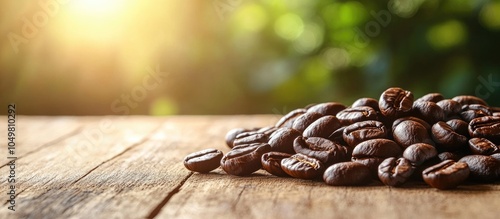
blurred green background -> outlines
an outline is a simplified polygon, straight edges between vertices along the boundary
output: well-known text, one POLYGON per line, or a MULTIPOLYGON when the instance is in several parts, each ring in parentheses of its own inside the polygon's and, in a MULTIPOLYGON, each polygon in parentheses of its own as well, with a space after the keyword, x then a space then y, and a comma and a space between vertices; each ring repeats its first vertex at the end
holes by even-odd
POLYGON ((156 115, 179 114, 283 114, 295 108, 318 102, 335 101, 348 105, 361 96, 377 98, 388 87, 399 86, 412 91, 416 98, 428 92, 440 92, 449 98, 457 95, 466 94, 482 96, 490 105, 500 106, 500 1, 448 0, 444 1, 402 0, 381 1, 227 0, 203 0, 181 1, 162 0, 140 1, 114 0, 43 0, 39 1, 1 1, 0 6, 0 99, 2 107, 11 101, 18 105, 18 114, 62 115, 145 114, 156 115))

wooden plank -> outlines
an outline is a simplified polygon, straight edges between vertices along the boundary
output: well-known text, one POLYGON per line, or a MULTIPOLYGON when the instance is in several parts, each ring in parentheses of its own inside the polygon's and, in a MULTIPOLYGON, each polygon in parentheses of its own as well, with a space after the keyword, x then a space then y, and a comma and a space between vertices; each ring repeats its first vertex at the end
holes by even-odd
MULTIPOLYGON (((19 207, 24 213, 20 216, 26 217, 42 215, 58 216, 64 218, 76 217, 107 218, 131 218, 154 217, 168 200, 173 196, 185 180, 192 174, 184 168, 181 161, 186 154, 210 146, 225 149, 223 137, 236 121, 241 121, 239 117, 176 117, 166 118, 164 125, 145 141, 139 145, 112 160, 101 165, 74 183, 39 194, 35 197, 20 195, 19 202, 23 204, 19 207)), ((268 117, 249 122, 249 125, 258 125, 264 121, 274 123, 274 117, 268 117)))
MULTIPOLYGON (((86 123, 90 118, 91 122, 84 129, 81 133, 90 133, 89 135, 79 134, 47 146, 16 161, 17 182, 17 212, 13 215, 6 207, 0 209, 0 218, 14 218, 33 217, 54 218, 58 216, 51 213, 53 208, 57 208, 57 196, 51 196, 52 200, 39 198, 56 193, 60 189, 70 186, 84 177, 101 165, 144 141, 151 133, 161 125, 163 119, 151 117, 118 117, 114 117, 106 127, 102 125, 102 118, 97 120, 94 118, 80 117, 81 123, 86 123)), ((5 189, 8 185, 6 181, 1 181, 0 186, 5 189)), ((82 196, 74 197, 71 201, 86 197, 84 192, 82 196)), ((2 171, 6 171, 7 167, 2 167, 2 171)))

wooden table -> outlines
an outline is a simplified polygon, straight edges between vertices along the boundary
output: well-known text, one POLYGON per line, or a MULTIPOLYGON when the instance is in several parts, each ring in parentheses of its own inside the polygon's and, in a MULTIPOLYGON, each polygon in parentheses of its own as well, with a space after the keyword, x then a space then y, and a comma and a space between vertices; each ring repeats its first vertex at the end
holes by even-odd
MULTIPOLYGON (((209 174, 192 173, 184 168, 182 160, 188 153, 207 148, 218 148, 227 153, 228 149, 224 143, 224 135, 230 128, 274 125, 278 118, 275 114, 256 116, 191 116, 157 117, 134 116, 124 117, 45 117, 17 116, 16 157, 16 212, 8 211, 8 184, 6 179, 10 169, 7 158, 6 141, 2 141, 1 192, 4 205, 0 210, 0 218, 207 218, 451 218, 500 218, 500 184, 476 185, 464 185, 453 191, 441 191, 430 188, 423 184, 415 184, 401 188, 393 188, 377 185, 358 187, 332 187, 320 182, 287 178, 278 178, 261 171, 249 177, 238 177, 227 175, 219 169, 209 174)), ((1 128, 0 136, 7 136, 7 129, 1 128)), ((2 127, 6 127, 4 119, 2 127)))

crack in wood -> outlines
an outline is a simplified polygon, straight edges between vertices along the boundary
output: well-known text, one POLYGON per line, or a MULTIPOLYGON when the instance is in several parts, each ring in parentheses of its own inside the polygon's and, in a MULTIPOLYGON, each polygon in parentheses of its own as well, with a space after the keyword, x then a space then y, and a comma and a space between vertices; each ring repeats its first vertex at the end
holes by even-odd
POLYGON ((173 190, 169 192, 167 196, 152 210, 145 218, 150 219, 155 218, 166 204, 171 200, 171 198, 181 190, 181 188, 185 183, 193 174, 193 172, 190 172, 173 190))

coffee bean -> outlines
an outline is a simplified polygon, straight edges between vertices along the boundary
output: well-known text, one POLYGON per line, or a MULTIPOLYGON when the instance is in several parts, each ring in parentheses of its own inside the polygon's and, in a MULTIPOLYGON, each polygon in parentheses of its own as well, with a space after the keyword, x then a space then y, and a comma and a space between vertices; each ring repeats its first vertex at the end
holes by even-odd
POLYGON ((394 87, 390 88, 383 92, 379 100, 379 108, 382 114, 387 117, 391 119, 395 119, 401 117, 411 110, 413 105, 413 101, 414 99, 413 94, 409 91, 404 90, 400 88, 394 87))
POLYGON ((486 106, 487 106, 487 103, 483 100, 480 98, 474 96, 464 95, 460 95, 462 96, 457 96, 451 99, 458 102, 462 105, 476 104, 480 104, 486 106))
POLYGON ((323 116, 322 114, 314 112, 308 112, 306 113, 301 115, 296 118, 292 125, 292 128, 300 132, 301 133, 311 124, 315 121, 323 116))
POLYGON ((330 165, 339 162, 348 161, 350 157, 347 148, 341 145, 335 143, 327 139, 319 137, 302 137, 298 136, 294 141, 294 148, 295 152, 306 155, 313 158, 317 159, 326 165, 330 165))
POLYGON ((373 108, 374 110, 378 112, 380 111, 379 106, 379 104, 377 100, 373 98, 361 98, 357 100, 350 106, 353 108, 357 107, 366 106, 373 108))
POLYGON ((370 171, 368 167, 362 164, 354 162, 342 162, 333 165, 327 168, 323 175, 323 179, 326 184, 334 186, 348 186, 363 185, 368 184, 371 180, 371 175, 370 171))
POLYGON ((379 165, 378 170, 378 176, 381 181, 386 185, 391 186, 399 186, 406 182, 410 177, 413 174, 414 168, 410 162, 410 161, 404 158, 400 158, 398 159, 394 157, 391 157, 386 159, 379 165))
POLYGON ((339 128, 341 127, 340 122, 335 116, 327 115, 329 116, 324 116, 318 119, 312 123, 304 130, 303 135, 303 136, 308 137, 319 137, 328 138, 333 132, 339 128))
POLYGON ((459 154, 450 152, 443 152, 439 154, 438 153, 438 157, 441 161, 448 160, 458 161, 458 160, 463 157, 459 154))
POLYGON ((462 105, 456 101, 450 99, 446 99, 438 102, 437 101, 437 105, 441 108, 442 108, 446 118, 450 118, 449 117, 458 115, 462 110, 462 105))
POLYGON ((419 102, 414 102, 413 106, 413 110, 412 114, 416 117, 422 119, 430 124, 433 124, 439 121, 443 121, 445 118, 445 114, 442 108, 437 105, 436 103, 427 101, 417 101, 419 102))
POLYGON ((293 123, 297 117, 305 113, 306 113, 306 109, 296 109, 291 111, 285 115, 277 122, 275 126, 279 128, 285 127, 292 128, 293 123))
POLYGON ((281 164, 281 160, 288 158, 293 155, 289 154, 280 152, 275 152, 271 151, 273 152, 269 152, 262 155, 261 160, 262 168, 271 174, 276 176, 280 176, 284 177, 289 175, 282 170, 281 164))
POLYGON ((458 162, 464 162, 468 164, 470 171, 470 179, 475 181, 484 182, 491 182, 495 180, 499 177, 499 173, 500 163, 494 158, 490 156, 480 155, 469 155, 461 158, 458 162))
POLYGON ((456 187, 467 179, 469 176, 470 171, 467 163, 461 162, 456 162, 452 160, 446 160, 438 164, 428 168, 423 171, 422 176, 425 182, 429 185, 435 188, 443 190, 446 189, 451 189, 456 187))
POLYGON ((488 107, 483 105, 477 104, 472 104, 470 105, 463 105, 462 107, 462 111, 460 114, 461 117, 464 121, 469 122, 473 119, 485 116, 491 116, 492 114, 488 107))
POLYGON ((223 153, 219 150, 215 149, 206 149, 201 151, 192 153, 188 155, 184 158, 184 166, 188 169, 195 172, 206 173, 211 171, 219 167, 220 165, 220 161, 223 157, 223 153))
POLYGON ((345 127, 343 134, 343 139, 349 146, 353 147, 361 142, 372 139, 379 138, 387 138, 387 130, 382 122, 371 120, 367 121, 358 122, 345 127))
POLYGON ((496 144, 500 144, 500 117, 490 116, 483 116, 485 117, 481 117, 473 119, 469 124, 469 133, 471 137, 485 138, 491 141, 496 144))
POLYGON ((431 139, 426 128, 421 123, 411 120, 405 120, 398 123, 395 123, 392 128, 394 141, 398 143, 401 147, 405 148, 413 144, 420 143, 425 143, 433 145, 435 143, 431 139))
POLYGON ((278 128, 274 126, 266 126, 268 127, 264 127, 257 130, 256 132, 264 134, 267 138, 269 138, 271 134, 275 132, 278 128))
POLYGON ((255 144, 244 145, 240 145, 237 147, 235 147, 225 155, 221 158, 220 165, 225 172, 232 175, 243 176, 248 175, 258 170, 262 167, 261 161, 261 157, 263 154, 271 151, 271 146, 266 143, 253 143, 255 144))
POLYGON ((432 102, 436 103, 442 100, 444 100, 444 96, 442 94, 438 93, 430 93, 421 97, 416 100, 415 101, 415 102, 424 101, 432 102))
POLYGON ((459 134, 453 130, 451 126, 444 122, 440 121, 432 126, 432 138, 436 143, 440 149, 441 148, 444 151, 454 151, 459 150, 464 148, 467 143, 467 137, 460 134, 459 134))
POLYGON ((347 144, 343 139, 343 133, 346 127, 347 126, 343 126, 334 131, 328 138, 330 140, 336 143, 343 145, 347 145, 347 144))
POLYGON ((293 143, 295 139, 296 138, 302 134, 296 130, 291 128, 283 127, 284 128, 280 128, 273 133, 270 137, 269 141, 268 142, 272 149, 272 151, 275 151, 287 153, 294 154, 295 152, 293 148, 293 143))
POLYGON ((330 115, 335 116, 337 113, 346 108, 344 105, 336 102, 329 102, 325 103, 322 103, 314 105, 307 109, 307 112, 314 112, 319 113, 323 115, 330 115))
POLYGON ((419 118, 411 116, 407 117, 404 117, 396 119, 392 124, 391 124, 393 128, 398 125, 402 122, 407 120, 411 120, 412 121, 417 122, 424 126, 427 131, 430 131, 431 129, 431 125, 425 121, 419 118))
POLYGON ((424 143, 418 143, 409 146, 405 149, 403 153, 403 157, 408 160, 414 165, 416 166, 420 165, 426 161, 437 156, 438 152, 437 152, 436 148, 431 145, 424 143))
POLYGON ((472 138, 467 142, 469 143, 469 147, 471 151, 473 154, 482 155, 489 155, 500 152, 500 148, 486 138, 472 138))
POLYGON ((281 166, 284 172, 291 176, 295 178, 306 179, 312 179, 316 178, 322 174, 324 170, 323 164, 318 160, 314 158, 301 154, 295 154, 290 157, 282 159, 281 166))
POLYGON ((356 122, 371 120, 376 120, 377 118, 377 114, 375 110, 373 108, 365 106, 360 106, 362 107, 347 108, 341 111, 336 115, 341 124, 344 126, 352 124, 356 122))
POLYGON ((265 135, 265 134, 257 132, 258 131, 252 131, 250 132, 244 132, 237 135, 233 143, 233 147, 240 145, 243 145, 255 143, 267 143, 268 141, 268 136, 265 135))
POLYGON ((468 123, 460 119, 453 119, 446 122, 452 129, 454 131, 459 134, 464 136, 469 137, 468 124, 468 123))
POLYGON ((233 143, 236 138, 236 136, 242 133, 247 132, 255 131, 255 129, 254 129, 237 128, 233 129, 230 129, 232 130, 228 131, 225 137, 225 139, 226 143, 229 148, 231 148, 235 145, 233 143))
POLYGON ((386 139, 372 139, 360 143, 355 147, 352 153, 352 161, 364 164, 371 169, 374 174, 376 175, 378 168, 379 164, 384 160, 389 157, 398 157, 402 154, 402 150, 399 145, 397 145, 394 141, 386 139))

